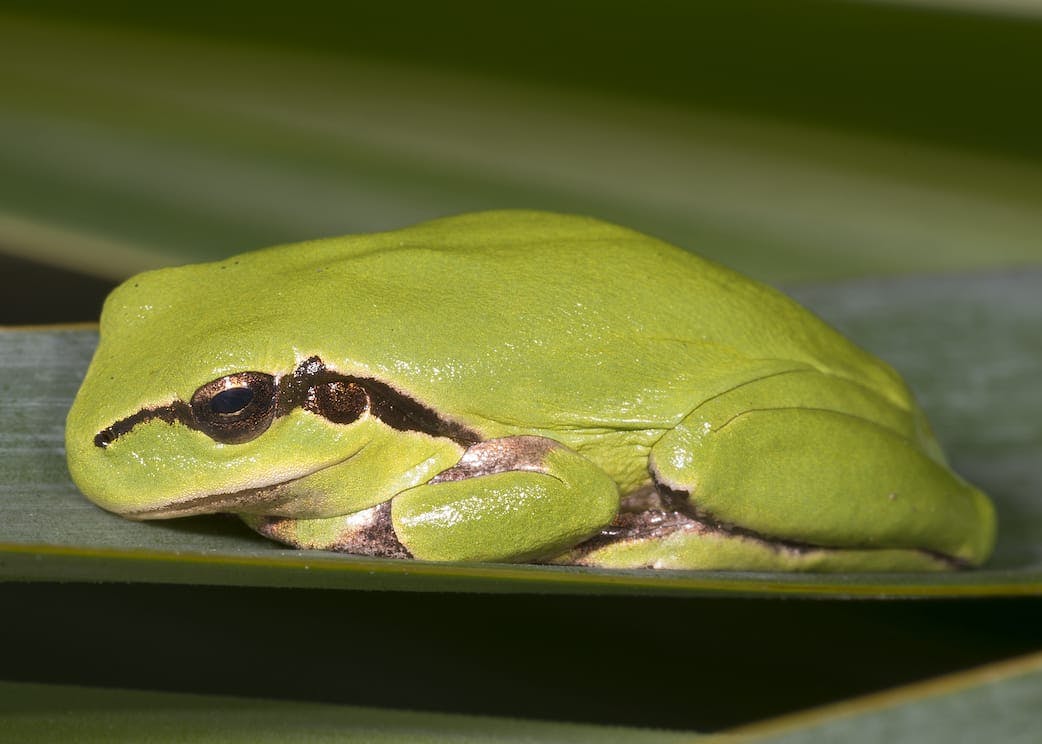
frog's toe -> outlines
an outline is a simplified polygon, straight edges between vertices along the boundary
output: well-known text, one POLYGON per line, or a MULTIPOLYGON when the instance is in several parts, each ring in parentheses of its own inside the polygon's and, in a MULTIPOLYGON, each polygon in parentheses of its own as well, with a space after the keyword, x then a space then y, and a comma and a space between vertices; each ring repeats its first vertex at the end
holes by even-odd
POLYGON ((241 519, 259 534, 295 548, 329 550, 367 556, 408 559, 413 557, 409 550, 399 541, 392 524, 390 502, 384 502, 373 507, 346 515, 327 518, 301 519, 272 516, 240 515, 241 519))
POLYGON ((774 541, 749 534, 735 533, 698 520, 678 511, 651 510, 625 516, 595 537, 552 559, 548 563, 619 569, 651 569, 836 572, 884 570, 895 571, 928 571, 950 569, 951 562, 937 555, 917 550, 842 550, 774 541))

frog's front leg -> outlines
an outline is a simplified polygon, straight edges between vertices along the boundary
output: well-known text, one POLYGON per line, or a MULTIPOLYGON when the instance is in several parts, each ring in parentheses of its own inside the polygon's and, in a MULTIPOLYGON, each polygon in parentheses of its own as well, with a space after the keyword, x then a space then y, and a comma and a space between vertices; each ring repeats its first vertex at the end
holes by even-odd
POLYGON ((535 436, 514 436, 480 442, 469 447, 455 466, 438 474, 426 483, 401 492, 387 502, 347 516, 318 519, 242 516, 245 521, 263 535, 298 547, 336 550, 359 554, 447 561, 529 561, 554 555, 590 537, 609 524, 618 510, 619 498, 616 482, 589 460, 554 440, 535 436))
POLYGON ((752 381, 703 403, 654 445, 649 468, 659 488, 658 501, 645 509, 631 509, 625 500, 616 526, 557 560, 564 562, 603 566, 771 570, 918 570, 977 565, 990 552, 995 530, 995 518, 987 498, 946 469, 915 405, 897 396, 889 400, 859 384, 805 368, 752 381))

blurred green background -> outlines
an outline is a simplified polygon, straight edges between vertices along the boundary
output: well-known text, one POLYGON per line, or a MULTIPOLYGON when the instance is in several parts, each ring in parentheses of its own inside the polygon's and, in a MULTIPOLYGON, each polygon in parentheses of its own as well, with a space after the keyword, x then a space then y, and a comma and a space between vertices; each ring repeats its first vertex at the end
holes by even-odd
MULTIPOLYGON (((306 1, 271 10, 251 2, 163 4, 29 0, 0 5, 0 324, 92 320, 112 283, 138 270, 333 234, 391 228, 443 214, 495 207, 528 207, 587 213, 645 230, 773 283, 828 282, 853 276, 1005 269, 1042 262, 1042 96, 1042 9, 1030 2, 686 2, 670 0, 491 3, 467 1, 372 3, 306 1)), ((522 597, 78 584, 4 585, 6 636, 20 641, 0 668, 6 679, 216 692, 679 728, 715 728, 758 719, 1039 647, 1038 599, 872 603, 682 598, 522 597)))
POLYGON ((516 6, 472 1, 373 3, 304 2, 275 11, 248 2, 151 4, 106 1, 89 4, 45 0, 0 3, 0 250, 12 255, 113 280, 145 268, 326 235, 390 228, 453 212, 513 205, 589 213, 651 232, 766 280, 789 282, 857 275, 1021 264, 1042 259, 1042 119, 1037 75, 1042 66, 1042 11, 1029 3, 677 2, 529 2, 516 6))

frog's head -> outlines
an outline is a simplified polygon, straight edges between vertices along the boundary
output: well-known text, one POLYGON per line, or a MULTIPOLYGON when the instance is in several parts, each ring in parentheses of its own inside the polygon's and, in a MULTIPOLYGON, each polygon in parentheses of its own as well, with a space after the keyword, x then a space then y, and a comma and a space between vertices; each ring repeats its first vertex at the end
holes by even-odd
POLYGON ((161 518, 213 512, 292 513, 301 516, 325 516, 327 495, 299 485, 303 479, 356 457, 371 444, 421 431, 457 440, 459 433, 431 411, 367 373, 367 368, 343 356, 328 357, 318 339, 339 349, 328 328, 308 330, 319 321, 312 309, 287 306, 287 298, 315 298, 315 269, 264 251, 222 261, 150 272, 131 278, 108 297, 100 320, 100 343, 67 419, 66 445, 71 476, 83 493, 103 508, 131 518, 161 518), (308 288, 292 286, 306 276, 308 288))
MULTIPOLYGON (((279 320, 272 305, 236 303, 235 296, 252 296, 243 283, 257 280, 254 272, 243 270, 241 260, 148 272, 129 279, 108 297, 100 320, 100 343, 67 420, 66 441, 71 475, 81 490, 101 507, 131 517, 169 516, 222 510, 220 502, 308 475, 365 446, 365 427, 330 426, 326 417, 297 415, 307 406, 321 406, 305 387, 307 372, 321 373, 321 364, 296 358, 294 346, 278 342, 279 320)), ((342 418, 361 415, 360 397, 352 388, 343 401, 342 418)))

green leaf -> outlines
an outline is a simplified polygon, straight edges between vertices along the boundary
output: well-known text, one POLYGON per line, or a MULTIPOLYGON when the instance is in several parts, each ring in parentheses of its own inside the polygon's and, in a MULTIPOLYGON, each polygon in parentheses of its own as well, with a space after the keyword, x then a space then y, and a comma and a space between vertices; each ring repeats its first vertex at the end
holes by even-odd
POLYGON ((840 703, 814 710, 735 729, 729 732, 741 736, 741 741, 783 743, 914 741, 925 744, 958 741, 1032 742, 1038 739, 1039 701, 1042 697, 1042 653, 1023 657, 840 703))
POLYGON ((0 576, 7 579, 140 581, 239 585, 448 591, 929 597, 1039 595, 1042 591, 1042 403, 1035 389, 1042 374, 1042 350, 1038 343, 1042 271, 868 281, 804 288, 794 294, 903 372, 920 396, 956 468, 994 497, 1001 525, 994 559, 982 570, 940 574, 849 575, 760 574, 717 572, 621 571, 522 565, 456 565, 375 559, 283 549, 254 535, 233 518, 212 517, 145 523, 130 522, 97 509, 78 494, 67 477, 62 450, 64 416, 96 342, 95 332, 86 329, 16 330, 0 332, 0 360, 4 364, 0 433, 0 576))
POLYGON ((155 744, 193 743, 250 744, 305 742, 311 744, 336 743, 392 744, 403 741, 409 744, 490 743, 517 744, 545 741, 576 743, 626 740, 635 744, 678 744, 698 739, 698 735, 661 732, 642 729, 392 710, 379 708, 198 695, 6 682, 0 681, 0 728, 6 741, 41 742, 147 742, 155 744))

